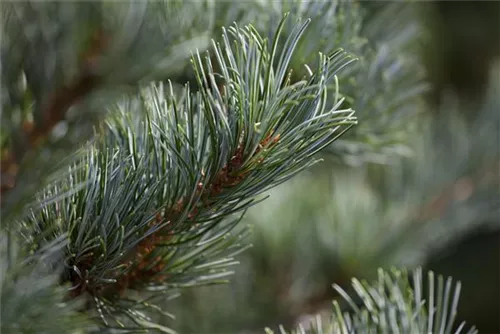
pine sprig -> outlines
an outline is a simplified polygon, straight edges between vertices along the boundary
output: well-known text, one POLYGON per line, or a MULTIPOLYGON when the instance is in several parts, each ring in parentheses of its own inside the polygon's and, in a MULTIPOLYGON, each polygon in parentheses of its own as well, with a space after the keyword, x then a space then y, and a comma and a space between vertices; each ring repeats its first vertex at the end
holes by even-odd
POLYGON ((343 101, 335 95, 336 105, 328 106, 330 86, 338 72, 353 60, 342 49, 327 56, 320 54, 316 71, 309 78, 293 83, 289 79, 289 63, 298 42, 309 21, 297 25, 281 48, 278 41, 286 18, 282 22, 271 45, 250 26, 241 29, 236 24, 224 32, 222 46, 213 44, 216 66, 206 57, 204 62, 198 53, 192 59, 200 91, 192 93, 187 85, 182 98, 175 97, 171 86, 167 88, 161 83, 147 86, 135 97, 124 99, 113 107, 106 126, 101 129, 98 140, 74 169, 67 180, 41 194, 40 202, 85 183, 80 189, 69 196, 34 211, 23 225, 26 230, 35 229, 35 234, 54 227, 56 234, 68 233, 67 268, 61 279, 72 283, 71 296, 88 295, 95 301, 95 308, 108 328, 156 327, 147 316, 136 312, 135 307, 145 304, 140 300, 162 298, 182 287, 218 283, 230 273, 226 268, 235 263, 234 256, 245 247, 239 243, 242 235, 230 233, 248 207, 256 203, 257 196, 267 189, 285 181, 317 161, 310 157, 333 141, 356 122, 351 109, 339 109, 343 101))
MULTIPOLYGON (((316 334, 379 333, 456 333, 478 333, 474 327, 465 331, 465 322, 456 325, 455 320, 461 287, 460 282, 453 284, 451 277, 445 280, 442 276, 437 276, 432 272, 428 272, 428 280, 424 281, 421 268, 417 268, 410 276, 406 270, 397 270, 385 271, 379 268, 377 281, 373 283, 352 278, 352 287, 355 294, 354 298, 337 285, 333 285, 350 309, 350 312, 342 311, 339 302, 334 301, 334 309, 327 322, 319 316, 304 328, 306 324, 301 324, 298 329, 289 333, 282 326, 279 333, 316 334)), ((266 333, 273 333, 270 329, 266 333)))

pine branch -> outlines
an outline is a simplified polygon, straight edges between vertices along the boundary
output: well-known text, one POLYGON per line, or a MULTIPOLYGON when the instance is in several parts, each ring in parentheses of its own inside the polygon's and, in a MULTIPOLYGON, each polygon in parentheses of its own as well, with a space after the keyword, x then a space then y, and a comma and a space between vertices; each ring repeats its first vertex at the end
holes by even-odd
POLYGON ((152 321, 133 310, 141 305, 144 298, 150 302, 187 286, 218 283, 229 274, 227 267, 235 263, 234 256, 244 248, 239 240, 243 235, 230 233, 246 209, 256 203, 256 197, 264 191, 285 181, 315 162, 311 157, 356 123, 351 109, 340 109, 341 99, 333 106, 326 106, 331 84, 338 72, 352 61, 348 54, 340 50, 328 56, 320 54, 317 70, 307 79, 292 84, 289 78, 289 63, 296 46, 309 21, 297 25, 282 47, 278 47, 284 19, 271 44, 249 26, 242 29, 235 25, 224 32, 222 45, 212 44, 219 71, 215 71, 209 55, 203 60, 197 53, 192 60, 200 90, 193 94, 186 85, 182 99, 176 98, 171 85, 167 90, 162 83, 142 88, 138 97, 126 98, 115 106, 95 145, 70 172, 70 179, 46 190, 39 199, 40 204, 85 182, 79 190, 34 212, 23 225, 27 231, 34 228, 37 233, 53 228, 69 235, 67 258, 68 268, 61 279, 72 283, 72 296, 86 295, 95 301, 95 308, 108 328, 144 328, 139 322, 147 321, 153 327, 152 321))
MULTIPOLYGON (((347 294, 343 289, 336 285, 333 286, 340 294, 351 310, 347 312, 341 309, 340 304, 335 300, 334 305, 334 310, 326 322, 319 316, 309 324, 307 330, 302 323, 296 330, 289 332, 282 327, 279 332, 283 334, 290 333, 332 334, 349 333, 453 333, 477 333, 475 327, 465 330, 465 321, 457 326, 455 322, 461 286, 459 282, 454 285, 449 277, 446 282, 442 276, 435 277, 433 272, 428 272, 428 281, 426 282, 428 293, 425 297, 422 269, 417 268, 410 277, 405 270, 378 271, 378 281, 371 284, 365 281, 352 278, 352 287, 356 294, 354 299, 347 294)), ((271 334, 273 331, 266 329, 267 333, 271 334)))

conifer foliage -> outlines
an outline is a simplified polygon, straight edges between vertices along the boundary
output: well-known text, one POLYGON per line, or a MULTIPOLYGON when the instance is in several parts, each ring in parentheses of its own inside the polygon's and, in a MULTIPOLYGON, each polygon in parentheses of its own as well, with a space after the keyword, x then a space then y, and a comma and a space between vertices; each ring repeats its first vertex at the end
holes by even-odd
MULTIPOLYGON (((361 8, 354 2, 307 2, 283 0, 264 5, 259 2, 163 1, 108 2, 5 2, 1 4, 2 26, 1 54, 2 78, 1 191, 0 308, 1 333, 125 333, 152 332, 175 333, 171 314, 162 306, 189 288, 226 282, 238 267, 237 255, 249 247, 248 230, 240 225, 247 209, 265 199, 266 191, 286 181, 317 162, 317 153, 325 149, 342 159, 359 162, 385 156, 402 137, 390 135, 414 110, 414 106, 425 86, 420 71, 410 81, 404 66, 414 58, 393 57, 371 42, 371 34, 386 34, 385 30, 372 24, 369 32, 361 28, 361 8), (380 78, 406 82, 405 92, 380 105, 378 92, 367 87, 380 78), (380 118, 356 130, 358 107, 367 120, 380 118), (340 147, 331 145, 339 139, 347 138, 340 147), (370 81, 363 81, 368 71, 370 81), (404 103, 411 108, 397 108, 404 103), (178 81, 187 77, 190 83, 178 81)), ((363 311, 342 291, 355 313, 348 316, 335 304, 331 333, 346 333, 356 330, 415 332, 424 328, 439 328, 439 333, 451 331, 459 290, 450 298, 451 285, 439 279, 437 296, 430 292, 429 316, 420 290, 421 272, 417 270, 414 295, 404 273, 381 271, 377 288, 354 280, 354 288, 365 304, 363 311)), ((314 330, 323 333, 322 325, 317 324, 314 330)), ((413 37, 414 30, 403 31, 413 37)))

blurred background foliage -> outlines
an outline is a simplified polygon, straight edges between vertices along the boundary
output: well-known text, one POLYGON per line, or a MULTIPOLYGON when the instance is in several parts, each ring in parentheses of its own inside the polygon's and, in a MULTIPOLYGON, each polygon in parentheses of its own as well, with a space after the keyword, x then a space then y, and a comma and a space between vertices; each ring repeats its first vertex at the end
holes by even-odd
POLYGON ((272 191, 268 200, 249 211, 244 222, 252 228, 252 248, 240 257, 241 263, 229 285, 205 287, 187 292, 169 307, 178 311, 177 324, 183 333, 258 333, 265 325, 275 329, 279 323, 289 328, 309 315, 329 310, 332 298, 338 297, 331 287, 332 282, 347 288, 351 277, 374 278, 378 267, 400 266, 413 267, 420 265, 461 281, 463 286, 458 318, 474 324, 483 333, 500 333, 500 291, 499 152, 500 66, 493 66, 500 60, 500 2, 440 2, 404 4, 398 7, 395 3, 364 1, 359 9, 365 12, 360 26, 351 25, 359 37, 356 43, 344 45, 338 33, 329 40, 361 57, 358 67, 366 66, 357 77, 355 67, 339 79, 349 102, 352 96, 361 124, 323 154, 323 162, 291 181, 272 191), (399 93, 413 90, 414 94, 395 104, 392 116, 400 115, 403 121, 390 124, 404 133, 398 137, 380 118, 382 108, 387 108, 399 93), (367 133, 390 133, 396 145, 385 142, 379 149, 363 135, 363 126, 369 126, 367 133), (399 77, 367 76, 367 69, 378 61, 378 71, 383 74, 400 64, 399 77), (371 46, 359 42, 364 38, 370 40, 371 46), (407 44, 397 44, 397 36, 407 44), (382 24, 378 31, 372 22, 382 24), (350 145, 350 138, 355 138, 355 146, 350 145))

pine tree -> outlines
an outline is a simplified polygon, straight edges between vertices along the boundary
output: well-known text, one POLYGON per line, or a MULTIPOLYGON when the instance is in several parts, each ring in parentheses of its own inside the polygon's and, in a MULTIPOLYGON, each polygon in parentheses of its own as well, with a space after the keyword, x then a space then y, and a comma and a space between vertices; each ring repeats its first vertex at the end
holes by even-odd
MULTIPOLYGON (((437 217, 407 217, 408 203, 421 203, 433 190, 426 169, 404 160, 412 152, 427 154, 433 137, 442 127, 428 130, 430 140, 419 146, 409 144, 422 133, 422 127, 436 125, 433 118, 415 122, 427 84, 414 48, 423 37, 409 4, 390 4, 371 19, 357 2, 303 2, 294 0, 230 2, 132 1, 130 2, 2 2, 1 7, 2 22, 1 209, 0 333, 99 333, 176 332, 175 312, 170 312, 178 295, 190 296, 203 288, 241 278, 233 273, 249 267, 238 263, 250 246, 250 228, 241 223, 248 209, 265 204, 267 191, 284 183, 289 186, 322 158, 345 171, 375 162, 384 166, 362 169, 368 176, 376 175, 380 187, 403 198, 392 207, 375 203, 383 212, 376 220, 381 224, 401 221, 376 249, 358 252, 383 257, 386 263, 415 268, 430 247, 439 244, 433 239, 400 249, 396 239, 415 233, 413 221, 429 222, 437 217), (424 190, 407 194, 396 188, 385 169, 388 164, 424 190)), ((379 270, 374 285, 354 279, 353 287, 362 304, 337 287, 346 304, 337 302, 325 325, 320 316, 307 331, 312 333, 391 332, 417 333, 427 329, 441 334, 454 330, 460 286, 429 274, 429 294, 424 293, 422 269, 415 269, 411 280, 406 269, 379 270)), ((454 221, 453 230, 466 233, 479 214, 493 215, 498 207, 489 180, 461 201, 472 215, 458 218, 465 211, 454 210, 436 229, 438 239, 449 234, 448 221, 454 221)), ((484 131, 477 144, 468 145, 457 159, 449 159, 450 166, 460 166, 447 176, 468 175, 496 163, 499 157, 470 149, 490 140, 492 131, 484 131), (465 163, 473 152, 478 158, 474 168, 465 163)), ((371 207, 357 216, 347 207, 342 219, 373 219, 371 207)), ((332 189, 342 192, 357 182, 350 178, 332 189)), ((492 107, 488 107, 476 126, 492 120, 492 107)), ((192 324, 196 332, 214 331, 192 324)), ((347 196, 359 196, 359 187, 347 196)), ((456 332, 468 329, 463 323, 456 332)))

